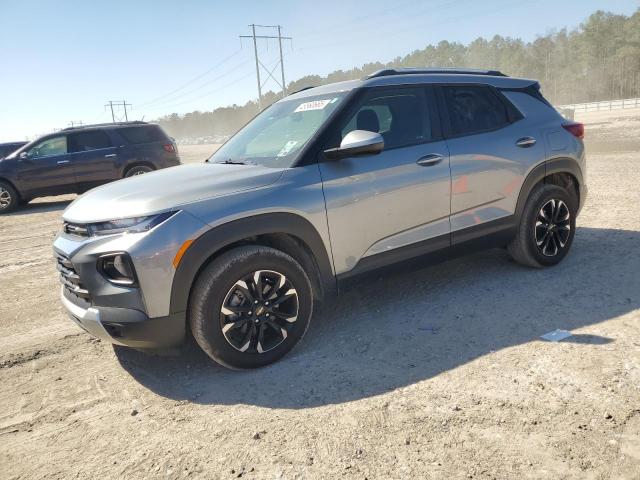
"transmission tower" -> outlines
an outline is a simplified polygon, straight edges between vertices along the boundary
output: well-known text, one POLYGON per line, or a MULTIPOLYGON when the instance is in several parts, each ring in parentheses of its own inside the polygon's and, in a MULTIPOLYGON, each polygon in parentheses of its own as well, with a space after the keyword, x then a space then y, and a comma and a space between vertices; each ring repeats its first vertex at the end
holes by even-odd
POLYGON ((252 31, 252 35, 240 35, 240 39, 248 38, 253 40, 258 92, 258 106, 260 111, 262 104, 262 89, 270 77, 282 88, 282 97, 286 96, 286 83, 285 78, 282 45, 282 40, 287 40, 292 41, 292 37, 286 37, 281 34, 282 27, 279 25, 264 25, 253 24, 249 25, 252 31), (277 39, 278 41, 280 60, 271 70, 260 61, 257 46, 257 39, 264 39, 268 41, 272 39, 277 39), (256 35, 256 27, 260 28, 277 29, 277 35, 256 35), (281 72, 281 81, 277 80, 273 74, 279 64, 281 72), (260 73, 262 68, 267 75, 264 83, 262 83, 260 73))
POLYGON ((105 110, 108 106, 111 112, 112 118, 112 122, 114 123, 123 121, 128 122, 128 118, 127 107, 132 107, 132 105, 124 100, 120 101, 114 101, 110 100, 106 105, 105 103, 105 110), (123 110, 123 114, 122 115, 121 110, 123 110), (118 112, 118 114, 115 113, 118 112), (118 118, 118 120, 115 119, 118 118))

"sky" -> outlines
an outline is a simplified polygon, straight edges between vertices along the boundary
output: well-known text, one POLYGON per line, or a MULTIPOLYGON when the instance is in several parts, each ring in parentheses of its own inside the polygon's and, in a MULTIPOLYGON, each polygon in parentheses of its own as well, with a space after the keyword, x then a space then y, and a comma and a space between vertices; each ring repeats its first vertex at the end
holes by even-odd
MULTIPOLYGON (((0 141, 30 139, 82 120, 84 124, 111 121, 111 112, 105 105, 109 100, 130 102, 129 119, 152 120, 166 114, 212 109, 258 98, 252 40, 238 38, 251 33, 249 24, 282 25, 282 34, 294 38, 283 43, 286 82, 311 74, 324 75, 336 69, 347 69, 373 61, 387 61, 443 40, 467 43, 478 37, 508 36, 530 41, 553 30, 576 27, 597 9, 630 15, 640 6, 640 0, 455 0, 376 0, 270 1, 248 0, 225 1, 209 0, 0 0, 0 57, 3 67, 0 76, 0 141)), ((277 40, 259 40, 259 57, 279 81, 277 40)), ((263 90, 279 90, 279 86, 268 77, 263 90)), ((258 28, 257 34, 275 35, 276 29, 258 28)))

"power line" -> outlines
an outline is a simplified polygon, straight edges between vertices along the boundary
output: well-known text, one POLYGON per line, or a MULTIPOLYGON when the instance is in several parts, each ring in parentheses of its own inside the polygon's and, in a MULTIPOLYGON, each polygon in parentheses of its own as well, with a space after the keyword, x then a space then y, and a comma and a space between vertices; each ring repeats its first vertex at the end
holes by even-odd
POLYGON ((282 88, 282 97, 286 96, 286 83, 285 79, 282 46, 282 39, 292 41, 292 37, 283 37, 281 33, 282 25, 265 25, 251 24, 252 35, 239 35, 240 39, 249 38, 253 41, 255 61, 256 72, 258 92, 258 109, 261 110, 262 102, 262 88, 269 78, 270 78, 282 88), (278 81, 273 75, 273 70, 270 71, 259 59, 257 44, 257 39, 263 39, 268 41, 271 39, 278 39, 280 57, 279 62, 281 69, 281 81, 278 81), (256 27, 265 28, 277 29, 278 35, 256 35, 256 27), (261 81, 260 74, 262 68, 267 74, 264 85, 261 81))
POLYGON ((169 109, 173 108, 193 102, 201 99, 215 94, 231 86, 236 85, 240 81, 245 79, 254 74, 250 72, 244 75, 233 80, 221 86, 197 96, 177 103, 177 104, 164 105, 148 107, 145 109, 148 110, 169 109))
POLYGON ((120 101, 114 101, 110 100, 106 105, 105 103, 105 108, 110 107, 112 119, 112 123, 116 123, 116 116, 120 119, 117 121, 122 121, 122 113, 118 116, 115 114, 121 106, 124 111, 124 121, 128 121, 127 107, 131 107, 132 105, 124 100, 120 101), (114 111, 114 106, 116 108, 114 111))
POLYGON ((204 72, 189 80, 183 84, 167 93, 148 101, 141 103, 139 107, 147 106, 157 102, 161 100, 171 96, 175 93, 194 83, 220 67, 230 60, 236 56, 241 53, 242 49, 239 49, 226 57, 204 72))
MULTIPOLYGON (((237 84, 238 82, 254 74, 250 72, 237 78, 221 86, 197 96, 175 104, 168 105, 154 106, 146 109, 149 110, 168 109, 173 108, 193 102, 212 95, 216 94, 225 89, 229 87, 237 84)), ((274 63, 266 66, 274 69, 279 64, 279 60, 274 63)))
MULTIPOLYGON (((510 1, 498 5, 492 9, 484 9, 481 11, 452 17, 448 17, 442 20, 438 20, 431 22, 408 25, 402 20, 393 21, 385 26, 387 29, 393 27, 393 22, 399 25, 393 29, 395 30, 394 36, 396 37, 408 34, 418 29, 423 30, 429 26, 453 23, 469 18, 475 18, 503 12, 505 9, 514 7, 523 3, 520 1, 510 1)), ((312 45, 305 47, 299 48, 298 52, 340 45, 344 45, 345 42, 352 43, 364 42, 365 41, 370 42, 372 38, 357 34, 350 38, 343 38, 339 41, 312 45)), ((412 20, 425 15, 431 15, 431 12, 427 11, 422 14, 412 14, 412 20)), ((351 29, 350 33, 355 33, 361 29, 366 29, 371 28, 366 26, 360 26, 351 29)), ((443 7, 458 4, 458 1, 438 6, 443 7)), ((468 0, 459 0, 462 1, 470 1, 468 0)))
MULTIPOLYGON (((171 104, 176 101, 197 91, 201 90, 207 86, 217 82, 218 81, 251 62, 250 60, 246 60, 241 63, 233 67, 210 80, 195 87, 186 91, 180 93, 164 100, 158 101, 153 104, 149 103, 144 106, 148 109, 151 105, 153 109, 167 104, 171 104)), ((138 107, 139 110, 142 107, 138 107)))

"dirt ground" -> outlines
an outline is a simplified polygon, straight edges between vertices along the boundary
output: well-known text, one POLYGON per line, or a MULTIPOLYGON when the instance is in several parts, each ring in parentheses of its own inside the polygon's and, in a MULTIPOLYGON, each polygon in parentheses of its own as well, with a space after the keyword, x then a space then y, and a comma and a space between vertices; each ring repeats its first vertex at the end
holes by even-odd
MULTIPOLYGON (((252 372, 230 372, 212 363, 192 345, 174 356, 154 356, 105 344, 86 335, 64 315, 58 299, 59 286, 50 247, 68 199, 43 199, 14 214, 0 218, 0 268, 2 290, 0 313, 0 478, 117 478, 380 479, 429 478, 528 479, 640 479, 640 173, 640 115, 612 115, 578 119, 587 122, 590 197, 580 217, 572 252, 560 266, 545 270, 528 270, 508 261, 504 251, 491 251, 404 275, 372 279, 334 301, 318 306, 306 340, 280 363, 252 372), (572 330, 573 336, 559 343, 542 342, 538 336, 557 328, 572 330)), ((202 161, 211 147, 181 147, 183 160, 202 161)))

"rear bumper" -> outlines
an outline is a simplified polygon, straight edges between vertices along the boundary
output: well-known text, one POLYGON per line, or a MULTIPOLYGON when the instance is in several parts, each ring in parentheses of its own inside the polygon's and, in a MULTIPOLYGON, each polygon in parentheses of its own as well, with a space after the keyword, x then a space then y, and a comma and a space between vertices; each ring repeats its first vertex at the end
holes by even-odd
POLYGON ((101 307, 94 306, 85 308, 75 304, 64 295, 64 287, 61 289, 61 302, 72 320, 85 331, 96 337, 114 344, 138 348, 160 348, 176 346, 184 341, 185 333, 185 313, 171 315, 166 317, 150 318, 141 311, 127 308, 101 307))

